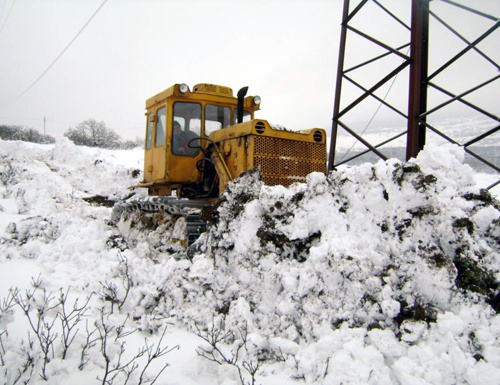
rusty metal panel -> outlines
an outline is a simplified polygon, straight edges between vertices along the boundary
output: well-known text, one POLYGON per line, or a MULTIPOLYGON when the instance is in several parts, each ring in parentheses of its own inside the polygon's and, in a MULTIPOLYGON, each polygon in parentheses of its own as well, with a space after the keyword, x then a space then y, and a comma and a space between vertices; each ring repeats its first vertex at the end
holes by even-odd
POLYGON ((253 162, 255 166, 260 166, 262 178, 265 184, 270 185, 282 185, 286 187, 295 182, 305 182, 308 174, 312 172, 321 172, 326 173, 326 153, 324 144, 311 142, 291 140, 266 136, 256 136, 254 140, 253 162))

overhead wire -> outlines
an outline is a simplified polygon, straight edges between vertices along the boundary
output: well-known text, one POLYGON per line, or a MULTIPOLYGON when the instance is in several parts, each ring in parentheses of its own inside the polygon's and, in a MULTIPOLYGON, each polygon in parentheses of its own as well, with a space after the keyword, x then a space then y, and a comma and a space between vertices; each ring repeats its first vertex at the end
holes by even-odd
MULTIPOLYGON (((8 20, 15 3, 16 3, 16 0, 13 0, 12 4, 4 21, 0 29, 0 34, 1 34, 8 20)), ((1 14, 0 13, 0 18, 1 20, 1 15, 3 13, 5 6, 7 0, 5 0, 3 5, 1 14)))
POLYGON ((37 79, 24 91, 15 99, 18 100, 31 89, 55 64, 69 48, 74 42, 90 23, 93 19, 99 12, 108 0, 104 0, 83 26, 71 40, 67 45, 61 52, 37 79))
POLYGON ((5 7, 7 0, 4 0, 2 8, 0 12, 0 21, 1 21, 5 7))
MULTIPOLYGON (((368 129, 378 113, 383 104, 384 103, 380 102, 377 108, 361 133, 360 136, 363 136, 367 129, 368 129)), ((396 81, 399 74, 400 73, 396 74, 391 83, 386 93, 382 99, 384 101, 385 101, 389 94, 396 81)), ((356 139, 351 146, 343 155, 339 162, 341 162, 350 152, 353 148, 358 142, 360 140, 356 139)), ((407 52, 407 56, 409 54, 410 48, 408 48, 407 52)))
MULTIPOLYGON (((361 133, 360 136, 363 136, 367 129, 368 129, 378 113, 383 104, 380 102, 377 108, 361 133)), ((385 95, 382 100, 385 101, 395 82, 397 78, 398 73, 393 79, 385 95)), ((339 162, 341 162, 350 152, 353 148, 358 142, 359 140, 356 139, 351 146, 347 151, 342 157, 339 162)))

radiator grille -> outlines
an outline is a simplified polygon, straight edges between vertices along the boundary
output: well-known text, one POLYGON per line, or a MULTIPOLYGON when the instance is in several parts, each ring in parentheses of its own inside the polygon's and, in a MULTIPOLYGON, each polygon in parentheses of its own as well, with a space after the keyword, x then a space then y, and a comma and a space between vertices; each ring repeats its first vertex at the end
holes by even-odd
POLYGON ((305 182, 307 175, 312 172, 326 172, 326 156, 325 145, 321 143, 313 143, 277 138, 267 136, 265 137, 255 137, 254 162, 255 166, 260 165, 262 178, 267 185, 279 185, 288 186, 295 182, 305 182))
POLYGON ((325 145, 320 143, 314 143, 297 141, 293 140, 269 137, 259 137, 255 137, 255 154, 282 157, 293 157, 309 159, 326 162, 326 156, 325 145))

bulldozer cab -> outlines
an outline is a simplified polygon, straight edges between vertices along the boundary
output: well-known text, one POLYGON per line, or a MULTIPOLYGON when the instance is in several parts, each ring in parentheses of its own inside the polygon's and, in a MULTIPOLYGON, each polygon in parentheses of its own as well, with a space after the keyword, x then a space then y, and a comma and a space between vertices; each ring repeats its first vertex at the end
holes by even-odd
MULTIPOLYGON (((180 195, 184 195, 181 190, 185 192, 196 188, 203 180, 203 173, 200 169, 199 162, 204 156, 203 150, 209 145, 209 141, 199 138, 206 138, 215 131, 234 125, 237 121, 238 98, 234 97, 231 88, 209 84, 199 84, 193 87, 192 92, 186 84, 176 84, 146 101, 147 119, 146 124, 144 170, 144 179, 138 187, 147 187, 150 195, 169 195, 175 190, 180 195)), ((258 99, 251 97, 247 97, 242 100, 243 106, 243 121, 249 121, 253 119, 255 111, 259 109, 258 99)))
POLYGON ((246 97, 247 87, 240 89, 234 98, 231 88, 210 84, 197 84, 191 91, 186 84, 176 84, 146 101, 146 118, 144 173, 143 182, 130 188, 147 188, 151 197, 132 200, 130 204, 120 206, 120 213, 125 213, 131 227, 142 221, 131 220, 129 214, 138 208, 141 215, 152 215, 148 221, 164 223, 166 214, 175 222, 180 218, 184 220, 186 232, 185 240, 191 245, 207 227, 201 209, 217 201, 231 181, 249 170, 258 169, 262 182, 267 186, 281 185, 287 187, 295 183, 304 183, 311 172, 326 172, 326 133, 324 129, 314 128, 298 131, 291 131, 270 124, 265 120, 253 118, 260 105, 260 96, 246 97))

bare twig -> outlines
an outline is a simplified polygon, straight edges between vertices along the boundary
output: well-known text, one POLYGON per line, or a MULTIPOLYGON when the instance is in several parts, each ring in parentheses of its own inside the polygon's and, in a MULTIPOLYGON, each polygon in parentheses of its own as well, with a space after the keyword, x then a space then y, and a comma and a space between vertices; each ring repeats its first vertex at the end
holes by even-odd
POLYGON ((88 296, 82 306, 78 306, 78 299, 75 300, 71 312, 67 308, 67 304, 69 289, 64 293, 61 288, 59 298, 60 310, 58 315, 61 322, 62 334, 61 341, 63 349, 62 356, 62 360, 66 359, 67 353, 69 348, 80 329, 75 329, 81 321, 82 317, 86 316, 86 313, 89 309, 88 305, 92 296, 92 294, 88 296))
POLYGON ((123 323, 116 327, 107 324, 107 314, 101 309, 100 321, 95 323, 96 329, 99 335, 98 341, 100 341, 100 351, 105 363, 105 367, 101 385, 111 385, 120 375, 123 380, 121 383, 126 384, 135 370, 139 368, 138 360, 144 356, 146 360, 139 377, 138 385, 145 384, 154 384, 163 371, 170 365, 167 363, 151 378, 146 377, 146 372, 152 362, 178 348, 179 346, 171 348, 162 346, 166 328, 159 341, 156 345, 149 345, 148 340, 145 340, 145 345, 130 359, 124 360, 125 347, 125 343, 120 341, 125 337, 138 330, 124 331, 127 318, 123 323), (117 355, 112 359, 108 351, 108 345, 111 343, 118 343, 120 349, 117 355))
POLYGON ((58 297, 43 287, 40 279, 33 279, 32 288, 22 293, 17 289, 10 289, 8 297, 0 302, 0 316, 2 316, 14 306, 18 306, 29 323, 28 338, 21 340, 21 347, 17 351, 20 357, 14 367, 9 368, 4 357, 10 346, 6 342, 9 335, 6 330, 0 330, 0 363, 3 372, 0 377, 4 376, 10 384, 27 384, 33 380, 33 373, 39 370, 40 381, 50 381, 50 364, 57 352, 60 359, 68 359, 71 349, 78 349, 76 341, 80 341, 78 353, 80 357, 78 368, 81 372, 87 365, 93 352, 99 352, 104 362, 104 372, 98 379, 102 385, 125 384, 133 382, 139 385, 153 385, 169 365, 165 363, 153 371, 151 367, 152 362, 179 348, 164 346, 165 328, 157 344, 150 344, 146 338, 144 346, 134 353, 130 354, 126 351, 126 338, 138 330, 126 328, 128 316, 121 323, 114 323, 107 307, 98 308, 99 316, 93 327, 87 318, 91 311, 90 303, 92 295, 80 302, 78 298, 73 302, 69 302, 69 290, 60 289, 58 297), (85 319, 85 330, 82 337, 82 326, 85 319))
POLYGON ((97 341, 98 341, 98 337, 94 338, 91 337, 97 332, 97 328, 96 328, 91 331, 89 331, 88 324, 88 319, 86 322, 86 338, 85 343, 81 345, 80 363, 78 367, 79 370, 82 371, 87 363, 88 363, 89 359, 87 359, 88 353, 89 350, 95 346, 97 341))
POLYGON ((99 294, 101 300, 108 302, 110 302, 111 306, 110 310, 112 314, 114 311, 114 305, 120 303, 117 286, 112 282, 110 282, 104 283, 100 282, 102 291, 99 294))
POLYGON ((121 310, 127 299, 130 289, 133 284, 132 280, 131 279, 129 271, 129 267, 127 258, 120 253, 120 256, 122 260, 121 263, 122 267, 123 265, 122 280, 122 284, 125 290, 125 294, 123 298, 119 304, 118 305, 118 309, 121 310))
POLYGON ((110 302, 111 306, 111 313, 113 313, 115 304, 120 311, 125 303, 130 291, 130 288, 134 285, 130 276, 128 261, 124 255, 120 254, 120 273, 122 280, 122 286, 125 292, 124 292, 123 296, 120 296, 118 286, 112 282, 105 282, 107 283, 100 282, 102 291, 98 294, 102 300, 106 302, 110 302))
POLYGON ((243 366, 251 376, 251 385, 255 385, 255 376, 260 368, 261 364, 257 361, 258 362, 254 363, 250 361, 244 361, 243 364, 243 366))
POLYGON ((33 280, 32 284, 33 288, 31 291, 26 291, 24 295, 17 294, 14 298, 15 303, 19 306, 28 320, 31 328, 39 342, 39 346, 42 352, 43 358, 40 377, 45 381, 48 381, 47 370, 47 365, 54 356, 53 348, 53 344, 58 335, 54 330, 55 318, 50 321, 46 319, 47 314, 59 305, 53 303, 54 298, 51 292, 49 294, 45 288, 41 289, 41 281, 33 280), (35 296, 40 289, 42 292, 42 299, 40 304, 35 296), (33 309, 34 315, 30 314, 33 309))
POLYGON ((174 350, 178 350, 179 346, 177 345, 172 348, 167 347, 169 346, 163 347, 161 346, 167 329, 166 326, 159 341, 156 345, 149 346, 146 338, 145 343, 145 347, 147 354, 147 361, 141 373, 139 380, 138 385, 145 384, 154 384, 163 371, 170 365, 167 363, 165 363, 161 370, 151 379, 146 379, 145 375, 147 370, 149 366, 154 360, 167 354, 174 350))
POLYGON ((28 332, 28 348, 24 347, 24 342, 21 346, 21 352, 25 359, 22 364, 21 368, 18 368, 18 373, 17 377, 13 379, 13 384, 17 384, 21 380, 25 373, 28 373, 28 377, 24 379, 24 384, 28 384, 32 376, 34 369, 35 364, 35 360, 31 353, 32 353, 33 349, 33 342, 30 337, 30 335, 28 332))
POLYGON ((236 348, 225 354, 219 344, 228 338, 234 338, 236 337, 232 331, 224 332, 224 326, 223 324, 218 327, 215 326, 215 322, 212 322, 211 329, 204 332, 201 331, 197 325, 195 325, 197 331, 195 334, 209 344, 208 348, 199 346, 197 350, 198 355, 220 365, 226 364, 235 367, 237 370, 240 381, 242 385, 250 384, 255 385, 255 377, 260 367, 260 362, 254 363, 251 361, 247 361, 239 362, 239 355, 243 348, 248 354, 247 347, 248 338, 247 325, 242 329, 238 329, 239 337, 236 348), (244 369, 251 375, 251 382, 247 383, 245 381, 242 369, 244 369))
MULTIPOLYGON (((3 298, 0 304, 0 320, 8 313, 12 311, 12 308, 16 305, 14 297, 18 294, 19 289, 10 290, 6 298, 3 298)), ((3 337, 8 335, 7 330, 0 330, 0 363, 3 367, 5 365, 4 356, 6 352, 3 341, 3 337)))

